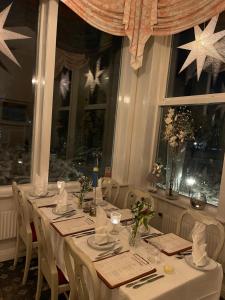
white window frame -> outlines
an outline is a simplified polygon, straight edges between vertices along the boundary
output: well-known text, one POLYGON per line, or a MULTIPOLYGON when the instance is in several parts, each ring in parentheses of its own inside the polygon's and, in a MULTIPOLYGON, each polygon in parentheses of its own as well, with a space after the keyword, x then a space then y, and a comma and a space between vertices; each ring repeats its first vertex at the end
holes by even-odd
MULTIPOLYGON (((156 115, 154 123, 154 129, 153 142, 151 148, 150 167, 151 167, 156 157, 156 147, 158 143, 159 128, 160 122, 161 111, 161 107, 167 106, 184 105, 190 105, 197 104, 195 105, 218 103, 225 103, 225 93, 198 95, 178 97, 173 97, 169 98, 165 97, 166 93, 167 81, 170 62, 171 46, 172 36, 165 37, 156 37, 155 39, 153 55, 154 59, 152 68, 158 68, 158 73, 155 79, 158 83, 158 87, 156 95, 156 115)), ((217 217, 220 221, 225 222, 225 158, 223 162, 223 167, 221 181, 218 208, 214 208, 217 210, 217 217)))
MULTIPOLYGON (((57 33, 58 9, 60 0, 39 0, 39 8, 36 57, 35 88, 34 103, 34 112, 32 142, 31 173, 31 179, 30 183, 22 185, 25 189, 29 189, 35 182, 38 174, 42 179, 44 184, 48 184, 48 180, 50 153, 51 137, 52 115, 54 80, 56 42, 57 33)), ((115 127, 114 139, 112 172, 120 177, 122 182, 127 182, 129 165, 130 142, 132 131, 128 130, 124 135, 119 137, 120 128, 126 123, 121 124, 128 115, 128 129, 132 123, 134 115, 134 108, 136 84, 137 77, 135 73, 131 68, 129 63, 130 59, 130 55, 128 49, 128 39, 126 39, 122 47, 121 60, 121 65, 120 67, 122 76, 118 85, 117 108, 115 127), (129 74, 130 80, 128 85, 127 81, 127 73, 129 67, 129 74), (128 141, 124 146, 124 137, 128 141), (123 159, 123 164, 116 164, 123 159), (120 153, 121 146, 123 150, 120 153), (132 88, 129 87, 132 83, 132 88), (119 126, 116 123, 118 120, 119 126)), ((12 193, 11 186, 0 186, 1 193, 0 198, 11 196, 12 193)))

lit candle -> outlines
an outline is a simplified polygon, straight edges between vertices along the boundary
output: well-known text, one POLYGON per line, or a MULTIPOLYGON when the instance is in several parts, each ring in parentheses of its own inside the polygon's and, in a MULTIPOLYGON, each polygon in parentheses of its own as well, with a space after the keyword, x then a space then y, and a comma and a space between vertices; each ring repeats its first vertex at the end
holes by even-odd
POLYGON ((121 218, 121 214, 117 212, 112 212, 111 215, 111 223, 113 224, 113 228, 111 232, 111 234, 118 234, 118 230, 117 227, 120 222, 121 218))
POLYGON ((111 223, 114 224, 119 224, 121 219, 121 214, 117 212, 112 212, 111 215, 111 223))

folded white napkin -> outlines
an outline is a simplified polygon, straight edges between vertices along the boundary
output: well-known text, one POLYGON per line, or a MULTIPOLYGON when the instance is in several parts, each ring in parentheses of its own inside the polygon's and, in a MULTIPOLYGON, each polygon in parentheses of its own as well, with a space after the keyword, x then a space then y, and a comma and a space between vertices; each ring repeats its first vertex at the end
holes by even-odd
POLYGON ((98 181, 98 187, 101 188, 102 188, 102 178, 99 178, 98 181))
POLYGON ((192 249, 192 254, 193 262, 196 266, 201 267, 206 265, 207 263, 208 257, 207 259, 206 244, 206 225, 204 224, 196 221, 192 232, 192 238, 193 242, 192 249))
POLYGON ((95 232, 95 241, 97 244, 106 243, 109 241, 108 223, 107 215, 106 214, 102 207, 97 207, 96 214, 95 232))
POLYGON ((56 210, 59 211, 61 210, 61 208, 66 206, 68 202, 68 194, 66 190, 65 189, 65 183, 64 181, 60 181, 60 183, 58 180, 57 185, 59 189, 59 195, 57 197, 57 205, 56 210))
POLYGON ((102 200, 103 202, 102 187, 102 178, 99 178, 98 181, 98 186, 96 188, 96 204, 101 204, 102 200))
POLYGON ((36 173, 34 181, 35 183, 33 187, 33 193, 38 196, 42 196, 42 195, 46 194, 47 190, 47 188, 44 183, 43 178, 37 174, 36 173))

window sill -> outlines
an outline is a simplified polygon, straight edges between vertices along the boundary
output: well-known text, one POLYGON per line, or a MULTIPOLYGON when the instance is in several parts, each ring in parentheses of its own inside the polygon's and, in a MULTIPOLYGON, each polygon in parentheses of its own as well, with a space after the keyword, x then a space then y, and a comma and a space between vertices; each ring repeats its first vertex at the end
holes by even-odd
MULTIPOLYGON (((190 207, 190 198, 182 195, 179 195, 177 199, 175 200, 171 200, 165 197, 165 191, 161 189, 158 189, 156 193, 150 192, 150 193, 152 197, 166 202, 171 205, 184 209, 190 209, 195 210, 190 207)), ((196 210, 194 211, 198 211, 206 215, 216 218, 217 216, 217 207, 207 204, 204 210, 196 210)))

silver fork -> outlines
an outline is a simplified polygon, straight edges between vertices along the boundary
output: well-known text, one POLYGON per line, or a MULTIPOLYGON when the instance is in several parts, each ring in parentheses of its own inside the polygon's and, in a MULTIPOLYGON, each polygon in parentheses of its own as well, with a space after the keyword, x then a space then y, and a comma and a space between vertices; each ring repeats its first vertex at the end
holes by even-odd
POLYGON ((122 249, 122 245, 121 247, 119 247, 111 251, 104 255, 99 254, 96 258, 96 260, 100 260, 104 258, 110 257, 116 255, 120 253, 122 249))

